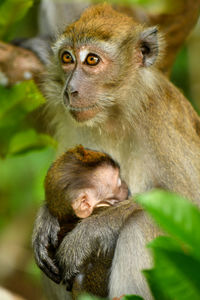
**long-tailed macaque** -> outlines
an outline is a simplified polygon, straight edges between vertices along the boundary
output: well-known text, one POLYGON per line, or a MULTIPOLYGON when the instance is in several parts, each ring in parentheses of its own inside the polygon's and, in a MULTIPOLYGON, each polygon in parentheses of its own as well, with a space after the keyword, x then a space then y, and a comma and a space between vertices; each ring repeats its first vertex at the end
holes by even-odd
MULTIPOLYGON (((163 38, 157 27, 146 27, 136 22, 131 18, 115 11, 109 6, 105 4, 92 7, 85 11, 79 20, 68 26, 53 47, 53 53, 46 77, 44 87, 49 106, 49 115, 53 125, 56 126, 56 136, 59 142, 60 152, 67 147, 80 143, 91 149, 102 150, 118 161, 121 167, 122 176, 130 187, 133 195, 158 187, 178 193, 191 199, 194 203, 199 204, 200 198, 200 119, 190 104, 181 93, 158 69, 159 60, 162 60, 163 44, 163 38)), ((147 300, 152 298, 144 278, 141 274, 141 270, 150 266, 151 262, 150 256, 144 245, 157 234, 157 229, 148 219, 144 212, 139 212, 136 216, 132 217, 123 227, 118 238, 113 260, 109 282, 109 294, 110 298, 127 294, 139 294, 147 300)), ((99 248, 109 252, 112 239, 112 233, 108 228, 111 221, 114 229, 117 225, 118 217, 113 218, 112 213, 102 212, 101 216, 93 216, 92 231, 89 217, 80 223, 65 239, 66 247, 63 253, 69 257, 65 269, 64 280, 68 279, 81 268, 85 260, 92 254, 94 242, 99 242, 99 248)), ((57 282, 61 280, 59 270, 53 260, 48 256, 47 249, 49 245, 57 246, 57 233, 59 229, 59 225, 46 209, 42 208, 35 226, 35 234, 33 240, 37 261, 47 275, 57 282)), ((65 294, 61 294, 61 286, 54 287, 59 293, 58 299, 65 299, 65 294)), ((124 213, 122 209, 119 215, 124 213)))
MULTIPOLYGON (((92 213, 96 215, 105 210, 109 213, 108 209, 127 199, 128 197, 128 188, 125 182, 120 179, 120 167, 111 157, 104 153, 85 149, 81 145, 69 150, 63 154, 53 163, 48 172, 45 181, 45 197, 46 205, 50 213, 58 219, 61 229, 59 233, 59 240, 61 243, 56 254, 56 259, 60 269, 65 271, 65 263, 69 258, 63 254, 66 248, 65 239, 62 243, 64 236, 77 226, 81 219, 88 218, 92 213)), ((94 244, 93 249, 93 255, 89 258, 76 277, 72 281, 72 295, 75 300, 80 292, 85 292, 94 294, 101 297, 108 297, 108 291, 109 273, 111 266, 114 251, 114 247, 119 233, 114 227, 112 244, 113 248, 109 253, 98 253, 98 243, 94 244)), ((119 230, 128 217, 139 210, 138 206, 131 201, 127 201, 121 205, 125 208, 124 213, 118 220, 118 226, 119 230)))

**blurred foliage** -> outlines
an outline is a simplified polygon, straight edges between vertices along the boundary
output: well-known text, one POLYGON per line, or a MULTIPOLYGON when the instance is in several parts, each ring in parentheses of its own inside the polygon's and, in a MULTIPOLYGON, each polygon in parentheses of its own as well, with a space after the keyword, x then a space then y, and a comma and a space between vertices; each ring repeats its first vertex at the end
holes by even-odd
POLYGON ((39 205, 44 198, 43 181, 50 163, 54 157, 54 153, 53 149, 47 148, 40 151, 29 152, 29 153, 15 157, 10 157, 5 160, 0 161, 1 166, 0 167, 0 199, 1 197, 0 208, 1 215, 0 224, 0 231, 2 230, 4 225, 8 224, 14 216, 23 211, 25 211, 35 204, 39 205))
POLYGON ((6 155, 22 153, 31 150, 41 148, 45 146, 50 145, 55 146, 56 144, 54 140, 49 136, 42 134, 37 134, 34 130, 29 128, 30 126, 26 119, 27 115, 41 105, 45 103, 45 100, 39 92, 36 86, 33 81, 28 81, 17 84, 10 88, 5 88, 0 86, 0 130, 0 156, 5 157, 6 155))
POLYGON ((33 0, 2 0, 0 6, 0 17, 1 15, 0 22, 0 39, 2 39, 6 41, 9 40, 10 35, 15 24, 22 19, 33 4, 33 0))
POLYGON ((188 53, 186 45, 184 45, 178 55, 173 67, 171 75, 171 79, 174 84, 184 91, 185 96, 189 99, 191 100, 192 99, 191 95, 190 86, 189 74, 188 67, 188 53))
MULTIPOLYGON (((46 102, 45 100, 39 92, 35 84, 31 80, 26 82, 21 82, 10 88, 0 87, 0 156, 5 157, 6 155, 23 153, 35 149, 39 149, 50 145, 55 147, 56 145, 55 141, 50 137, 43 134, 39 134, 31 128, 26 119, 28 114, 46 102)), ((9 36, 15 26, 26 14, 33 4, 33 0, 3 0, 0 5, 0 39, 9 40, 9 36)))
MULTIPOLYGON (((120 298, 122 300, 143 300, 143 298, 139 296, 135 295, 125 295, 120 298)), ((99 300, 103 298, 97 298, 99 297, 88 295, 89 294, 84 294, 82 295, 77 299, 82 300, 99 300)))
MULTIPOLYGON (((0 245, 5 248, 7 242, 8 252, 10 255, 10 259, 13 263, 13 274, 0 272, 1 284, 4 277, 3 284, 14 291, 19 293, 28 299, 36 299, 30 295, 34 292, 37 296, 41 294, 39 283, 39 270, 34 263, 30 247, 30 232, 33 225, 33 221, 37 209, 43 200, 44 196, 43 181, 50 164, 55 156, 56 141, 48 135, 43 133, 38 133, 33 124, 32 120, 37 109, 36 117, 41 106, 45 104, 45 100, 41 94, 33 81, 21 82, 9 88, 0 86, 0 177, 0 245), (16 229, 16 233, 19 238, 12 241, 12 236, 7 238, 5 236, 6 231, 10 234, 16 229), (17 265, 18 255, 20 255, 16 247, 20 247, 22 256, 21 267, 17 265), (18 219, 22 219, 22 224, 25 228, 14 227, 18 219), (14 247, 12 253, 8 248, 14 247), (28 233, 28 241, 26 236, 28 233)), ((37 26, 35 26, 35 20, 37 5, 33 0, 0 0, 0 40, 9 41, 16 37, 24 37, 35 33, 37 26)), ((4 258, 1 252, 0 257, 1 269, 3 269, 4 258)), ((10 267, 8 264, 8 271, 10 267)))
POLYGON ((157 238, 148 245, 153 254, 154 260, 154 267, 150 270, 143 271, 149 283, 152 292, 156 300, 181 300, 200 299, 200 277, 199 273, 200 261, 200 213, 199 209, 187 200, 177 195, 164 191, 156 190, 136 197, 136 201, 142 205, 147 210, 157 223, 170 237, 166 236, 162 236, 157 238))

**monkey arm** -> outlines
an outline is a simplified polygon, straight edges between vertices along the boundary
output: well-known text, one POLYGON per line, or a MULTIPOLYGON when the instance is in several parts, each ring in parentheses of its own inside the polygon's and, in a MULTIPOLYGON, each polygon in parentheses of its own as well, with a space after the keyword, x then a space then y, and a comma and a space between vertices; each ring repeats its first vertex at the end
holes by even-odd
POLYGON ((58 244, 58 232, 60 231, 60 227, 58 222, 56 218, 50 214, 45 204, 40 209, 34 226, 34 230, 32 239, 32 243, 36 262, 40 269, 51 279, 55 282, 58 283, 62 280, 59 274, 59 270, 50 256, 48 252, 48 249, 53 246, 55 249, 58 244))
POLYGON ((122 202, 116 207, 107 208, 106 210, 101 212, 100 214, 94 215, 82 220, 70 233, 66 235, 59 247, 56 256, 59 266, 62 271, 63 280, 65 284, 71 277, 76 275, 84 264, 87 259, 94 253, 105 253, 107 254, 112 251, 115 246, 119 233, 121 228, 128 218, 130 216, 141 209, 137 204, 131 201, 127 200, 122 202))

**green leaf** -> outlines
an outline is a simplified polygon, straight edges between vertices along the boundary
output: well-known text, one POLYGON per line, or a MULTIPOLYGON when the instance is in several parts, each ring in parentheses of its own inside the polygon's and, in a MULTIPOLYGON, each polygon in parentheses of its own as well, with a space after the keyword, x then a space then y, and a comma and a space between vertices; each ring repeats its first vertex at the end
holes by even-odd
POLYGON ((41 105, 45 103, 45 99, 44 98, 39 91, 33 81, 25 81, 20 83, 19 83, 10 88, 7 88, 0 86, 0 125, 2 121, 4 122, 3 118, 6 118, 11 112, 17 108, 25 113, 30 112, 32 111, 41 105))
POLYGON ((199 270, 200 266, 200 262, 195 258, 182 252, 182 251, 178 245, 176 245, 175 241, 168 237, 161 237, 152 242, 150 246, 153 252, 155 265, 154 269, 147 271, 143 271, 148 281, 153 294, 155 299, 170 300, 189 300, 191 299, 196 300, 200 300, 200 275, 199 270))
MULTIPOLYGON (((95 296, 90 294, 83 294, 79 296, 78 299, 81 300, 101 300, 102 298, 98 297, 95 296)), ((123 300, 143 300, 143 298, 139 296, 135 295, 126 295, 121 298, 123 300)), ((105 299, 107 298, 103 298, 104 299, 105 299)))
POLYGON ((27 130, 29 125, 25 124, 25 119, 29 113, 33 111, 40 106, 45 103, 45 100, 37 88, 33 81, 27 81, 18 84, 10 88, 5 88, 0 85, 0 154, 3 158, 7 154, 10 143, 13 137, 20 131, 27 130))
POLYGON ((11 138, 9 149, 7 153, 12 155, 15 154, 21 154, 27 152, 31 150, 37 150, 42 148, 46 146, 51 146, 55 148, 57 145, 55 140, 49 136, 44 134, 39 134, 35 131, 32 129, 26 131, 20 132, 13 136, 12 140, 11 138))
POLYGON ((29 9, 33 4, 33 0, 6 0, 8 1, 3 1, 0 5, 0 17, 1 15, 0 22, 0 39, 8 40, 9 34, 11 30, 15 24, 17 22, 22 18, 23 18, 29 9))
MULTIPOLYGON (((92 295, 86 294, 84 294, 78 297, 79 300, 100 300, 103 299, 92 295)), ((139 296, 135 295, 126 295, 122 297, 122 300, 143 300, 143 298, 139 296)))
POLYGON ((142 195, 138 195, 135 200, 143 206, 152 216, 161 227, 167 232, 176 238, 180 242, 186 244, 195 256, 200 259, 200 213, 197 207, 182 197, 166 191, 158 190, 153 191, 142 195))
POLYGON ((187 252, 185 248, 181 245, 178 244, 176 240, 171 237, 163 236, 159 236, 152 241, 147 244, 147 247, 150 248, 155 248, 168 250, 182 252, 187 252))
POLYGON ((143 300, 143 298, 139 296, 135 295, 126 295, 124 296, 123 296, 122 300, 143 300))
POLYGON ((153 295, 155 300, 171 300, 169 296, 167 294, 165 290, 164 289, 163 291, 161 286, 160 288, 159 281, 163 279, 159 278, 158 280, 158 277, 154 269, 150 270, 144 270, 143 273, 144 274, 146 278, 152 294, 153 295))
POLYGON ((0 231, 2 226, 6 226, 11 222, 13 217, 20 215, 21 216, 28 208, 28 213, 34 206, 34 210, 41 205, 44 198, 44 188, 43 183, 48 169, 50 165, 55 158, 55 153, 54 148, 46 147, 39 151, 31 151, 24 155, 9 156, 6 159, 0 160, 0 188, 1 194, 0 209, 1 215, 0 220, 0 231), (3 212, 5 212, 3 217, 3 212))

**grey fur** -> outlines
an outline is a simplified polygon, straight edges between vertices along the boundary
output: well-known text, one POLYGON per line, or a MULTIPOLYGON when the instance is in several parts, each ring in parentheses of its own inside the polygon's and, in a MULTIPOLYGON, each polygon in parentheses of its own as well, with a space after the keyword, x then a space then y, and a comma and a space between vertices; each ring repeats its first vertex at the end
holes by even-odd
POLYGON ((142 296, 146 300, 153 300, 148 286, 145 278, 142 273, 142 270, 151 268, 152 263, 151 258, 148 250, 146 247, 146 245, 149 240, 148 234, 153 232, 157 233, 157 227, 155 227, 149 219, 144 212, 140 211, 127 221, 127 222, 120 234, 117 243, 116 250, 114 256, 110 278, 109 289, 110 293, 109 296, 111 299, 119 295, 128 294, 136 294, 142 296))
POLYGON ((60 267, 64 276, 63 278, 65 282, 73 276, 79 273, 80 268, 82 267, 83 263, 87 258, 91 256, 93 252, 97 253, 99 251, 108 254, 114 250, 119 233, 119 232, 126 220, 137 208, 135 204, 129 201, 123 201, 119 207, 110 208, 100 214, 94 215, 82 220, 70 233, 66 235, 61 244, 56 255, 60 267))
POLYGON ((61 277, 60 277, 58 268, 50 257, 49 257, 47 248, 50 246, 57 247, 57 243, 58 241, 57 236, 60 229, 59 223, 58 223, 57 219, 50 214, 45 204, 39 211, 36 220, 33 234, 32 243, 37 264, 41 270, 49 276, 53 280, 58 283, 61 281, 61 277), (37 233, 40 232, 40 234, 37 233))

